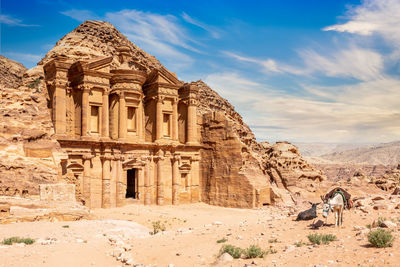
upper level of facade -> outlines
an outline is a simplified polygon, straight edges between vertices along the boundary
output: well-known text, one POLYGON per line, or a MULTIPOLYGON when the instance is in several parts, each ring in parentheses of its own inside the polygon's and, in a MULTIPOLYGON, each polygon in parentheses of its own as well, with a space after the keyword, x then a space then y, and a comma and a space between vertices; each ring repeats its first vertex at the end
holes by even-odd
POLYGON ((176 75, 165 69, 159 69, 146 73, 143 67, 136 63, 131 57, 129 47, 121 46, 118 50, 118 58, 110 57, 103 57, 88 61, 82 61, 70 62, 66 57, 58 57, 50 61, 44 66, 45 78, 50 99, 49 103, 56 134, 58 139, 116 141, 130 143, 146 143, 195 145, 199 143, 197 120, 197 86, 183 83, 177 79, 176 75))

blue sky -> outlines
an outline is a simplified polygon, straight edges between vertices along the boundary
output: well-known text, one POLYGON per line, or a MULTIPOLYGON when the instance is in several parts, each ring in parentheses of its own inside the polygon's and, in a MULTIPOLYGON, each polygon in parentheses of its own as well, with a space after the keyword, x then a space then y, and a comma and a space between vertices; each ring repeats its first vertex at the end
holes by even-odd
POLYGON ((400 140, 400 80, 399 73, 400 45, 400 0, 378 0, 352 1, 330 0, 288 1, 284 0, 266 1, 86 1, 40 0, 24 1, 2 0, 1 5, 0 21, 1 25, 1 54, 22 63, 29 68, 34 66, 57 41, 84 21, 89 19, 106 20, 112 23, 132 41, 149 53, 155 56, 169 69, 177 73, 179 78, 186 81, 202 79, 233 104, 260 141, 288 140, 293 142, 360 143, 376 143, 400 140))

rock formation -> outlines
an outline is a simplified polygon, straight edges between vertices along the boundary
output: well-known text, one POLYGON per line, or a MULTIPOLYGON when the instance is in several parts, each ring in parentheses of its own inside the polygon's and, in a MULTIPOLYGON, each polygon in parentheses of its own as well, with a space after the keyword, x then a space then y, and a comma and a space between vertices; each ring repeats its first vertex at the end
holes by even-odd
POLYGON ((54 131, 47 105, 46 92, 39 76, 30 71, 26 71, 25 67, 20 64, 1 56, 0 65, 1 76, 0 85, 1 92, 0 100, 0 195, 14 195, 39 194, 39 184, 56 182, 59 169, 56 162, 58 147, 56 142, 50 138, 54 131))
MULTIPOLYGON (((88 61, 109 56, 116 57, 118 48, 122 45, 129 47, 131 57, 128 63, 129 68, 149 73, 154 70, 162 70, 177 76, 165 69, 157 59, 143 51, 130 41, 110 23, 97 21, 87 21, 61 39, 34 68, 26 72, 17 63, 7 64, 14 67, 4 68, 6 75, 10 75, 8 87, 2 87, 1 103, 1 134, 2 158, 0 167, 4 170, 0 175, 0 188, 9 191, 20 191, 27 190, 33 194, 38 194, 39 183, 54 183, 61 179, 71 183, 59 161, 65 156, 54 136, 54 130, 48 107, 48 97, 43 80, 43 66, 54 59, 62 57, 70 61, 88 61), (17 175, 18 179, 10 179, 17 175)), ((324 176, 302 158, 296 147, 286 142, 280 142, 274 145, 257 142, 255 136, 231 104, 201 81, 190 83, 198 89, 198 100, 197 116, 202 145, 200 165, 202 177, 200 183, 202 201, 217 205, 236 207, 253 207, 282 200, 291 202, 291 197, 287 192, 297 193, 301 191, 313 193, 324 176)), ((120 67, 118 60, 111 60, 110 68, 120 67)))
POLYGON ((396 187, 400 186, 400 164, 395 168, 393 169, 388 171, 383 175, 379 177, 375 178, 372 179, 372 182, 379 188, 386 191, 391 191, 395 190, 396 187))

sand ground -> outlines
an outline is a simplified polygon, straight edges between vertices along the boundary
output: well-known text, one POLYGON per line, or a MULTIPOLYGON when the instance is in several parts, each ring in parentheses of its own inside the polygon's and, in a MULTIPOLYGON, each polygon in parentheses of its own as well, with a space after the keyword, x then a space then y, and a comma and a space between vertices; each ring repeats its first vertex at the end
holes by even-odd
MULTIPOLYGON (((218 253, 223 243, 216 243, 221 239, 227 239, 226 243, 246 248, 254 243, 265 249, 277 250, 275 254, 267 254, 263 259, 236 259, 231 262, 219 263, 219 266, 244 266, 253 262, 259 266, 400 266, 400 209, 372 210, 367 214, 355 209, 344 212, 344 225, 338 229, 332 225, 324 226, 317 230, 310 229, 310 221, 295 222, 295 216, 288 216, 288 209, 269 206, 254 210, 217 207, 202 203, 176 206, 145 206, 137 204, 131 204, 121 208, 92 210, 95 220, 86 220, 71 222, 29 222, 0 225, 0 239, 15 236, 34 238, 38 241, 31 245, 0 246, 0 266, 125 266, 111 255, 116 248, 109 240, 111 235, 119 235, 132 249, 127 252, 135 263, 156 266, 210 266, 215 264, 218 253), (358 231, 354 230, 354 226, 364 227, 379 217, 387 217, 399 225, 391 230, 396 238, 393 247, 381 249, 369 247, 366 234, 357 235, 358 231), (338 240, 326 245, 312 246, 306 236, 311 233, 327 233, 336 235, 338 240), (165 225, 166 231, 153 235, 147 233, 153 230, 152 224, 157 221, 165 225), (299 247, 295 246, 295 242, 306 243, 299 247), (42 245, 47 237, 50 244, 42 245)), ((328 219, 328 224, 335 222, 332 213, 328 219)), ((399 198, 393 198, 390 203, 399 203, 399 198)), ((319 219, 323 218, 319 210, 319 219)))

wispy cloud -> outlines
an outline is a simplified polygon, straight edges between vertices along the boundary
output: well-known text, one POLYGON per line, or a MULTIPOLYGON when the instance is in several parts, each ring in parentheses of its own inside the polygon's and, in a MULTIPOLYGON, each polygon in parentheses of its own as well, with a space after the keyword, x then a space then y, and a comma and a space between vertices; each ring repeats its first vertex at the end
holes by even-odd
POLYGON ((382 36, 387 41, 391 44, 397 46, 400 41, 400 0, 364 0, 361 5, 351 7, 348 11, 347 18, 346 16, 347 22, 326 27, 322 30, 329 31, 348 32, 348 33, 366 36, 374 35, 374 34, 382 36))
POLYGON ((261 71, 267 74, 282 74, 307 75, 318 74, 330 77, 338 77, 353 78, 361 80, 368 80, 380 78, 384 67, 382 56, 378 53, 370 50, 357 47, 352 47, 331 51, 326 51, 325 55, 318 53, 315 50, 309 49, 298 50, 298 56, 302 61, 302 65, 297 66, 293 66, 271 59, 262 59, 243 56, 227 51, 223 51, 223 54, 239 61, 253 63, 261 67, 261 71))
POLYGON ((30 65, 35 64, 38 62, 42 59, 43 55, 26 53, 14 52, 4 52, 4 55, 9 58, 22 63, 27 66, 30 65))
POLYGON ((139 45, 143 49, 150 52, 157 57, 171 69, 178 70, 193 64, 194 60, 188 53, 192 52, 201 54, 203 52, 196 47, 199 43, 191 37, 186 28, 181 25, 179 18, 170 14, 164 15, 136 10, 129 10, 127 9, 115 12, 107 12, 103 17, 96 14, 89 10, 81 10, 74 9, 61 12, 61 14, 68 16, 80 22, 93 19, 98 20, 105 20, 110 22, 115 26, 132 41, 139 45))
POLYGON ((89 10, 84 10, 72 9, 70 10, 69 10, 61 12, 61 14, 62 14, 80 22, 83 22, 87 20, 95 20, 99 19, 99 15, 98 17, 96 14, 89 10))
POLYGON ((392 79, 386 79, 364 82, 350 86, 317 87, 313 85, 307 85, 317 94, 323 93, 329 96, 324 101, 313 97, 294 96, 289 92, 275 89, 259 83, 255 83, 244 76, 237 73, 226 73, 213 74, 206 77, 205 81, 223 96, 228 98, 243 114, 247 123, 251 126, 259 140, 279 140, 327 142, 359 142, 392 141, 400 136, 400 127, 395 122, 400 120, 400 109, 397 103, 400 96, 400 80, 392 79))
POLYGON ((221 38, 221 35, 220 30, 219 30, 215 27, 208 25, 207 24, 195 19, 187 14, 188 13, 183 12, 182 15, 182 17, 186 22, 196 26, 208 32, 213 38, 217 39, 221 38))
POLYGON ((23 21, 17 18, 10 16, 11 15, 0 14, 0 24, 5 24, 11 26, 28 27, 36 27, 40 25, 28 24, 23 23, 23 21))

